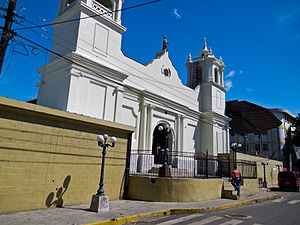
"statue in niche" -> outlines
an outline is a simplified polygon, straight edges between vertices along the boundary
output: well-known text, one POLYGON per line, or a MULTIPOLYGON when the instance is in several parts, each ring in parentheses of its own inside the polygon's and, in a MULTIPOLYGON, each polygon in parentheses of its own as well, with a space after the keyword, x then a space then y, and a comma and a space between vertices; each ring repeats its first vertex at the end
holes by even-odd
POLYGON ((164 36, 163 43, 163 49, 161 50, 166 50, 168 43, 166 37, 167 36, 164 36))

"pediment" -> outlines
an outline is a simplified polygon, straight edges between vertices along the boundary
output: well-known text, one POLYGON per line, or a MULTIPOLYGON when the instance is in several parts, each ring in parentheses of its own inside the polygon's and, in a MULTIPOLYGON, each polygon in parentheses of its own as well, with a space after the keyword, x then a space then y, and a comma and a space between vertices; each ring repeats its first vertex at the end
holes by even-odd
POLYGON ((161 82, 168 83, 168 82, 172 84, 182 85, 182 82, 178 75, 178 73, 173 64, 170 58, 167 50, 162 50, 156 54, 156 58, 150 63, 146 66, 147 69, 149 74, 155 78, 160 80, 161 82))

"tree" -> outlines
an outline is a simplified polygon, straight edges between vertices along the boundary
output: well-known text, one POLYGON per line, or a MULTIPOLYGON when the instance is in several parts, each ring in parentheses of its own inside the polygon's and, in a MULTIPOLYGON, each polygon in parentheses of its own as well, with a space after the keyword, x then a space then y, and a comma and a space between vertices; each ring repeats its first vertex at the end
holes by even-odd
POLYGON ((293 127, 295 127, 295 130, 292 132, 293 140, 292 140, 294 145, 299 147, 300 145, 300 113, 299 113, 295 120, 293 122, 293 127))
MULTIPOLYGON (((300 147, 300 112, 297 117, 293 120, 293 128, 292 137, 292 141, 294 145, 295 146, 300 147)), ((294 165, 299 171, 300 167, 300 159, 296 159, 294 162, 294 165)))
POLYGON ((284 161, 284 165, 290 169, 288 170, 292 170, 291 166, 290 165, 291 161, 294 164, 297 159, 297 158, 293 142, 294 139, 292 135, 291 127, 290 127, 287 132, 285 140, 285 144, 282 150, 283 151, 284 161))

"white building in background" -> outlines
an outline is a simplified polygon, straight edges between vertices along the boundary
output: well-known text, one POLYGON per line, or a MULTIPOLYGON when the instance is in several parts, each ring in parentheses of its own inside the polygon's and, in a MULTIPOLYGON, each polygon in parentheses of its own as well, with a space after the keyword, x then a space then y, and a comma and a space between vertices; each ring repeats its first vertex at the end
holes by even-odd
POLYGON ((169 52, 165 47, 157 53, 152 62, 146 65, 141 64, 125 56, 121 50, 122 33, 127 29, 121 25, 121 11, 123 0, 60 0, 60 4, 57 17, 54 22, 59 24, 54 26, 54 33, 52 47, 53 52, 59 53, 59 55, 52 54, 48 64, 38 69, 41 75, 37 104, 75 113, 128 125, 135 127, 136 129, 132 137, 132 150, 147 151, 154 151, 161 140, 158 129, 159 125, 170 130, 168 147, 172 152, 208 153, 212 155, 229 152, 229 118, 225 116, 225 89, 223 83, 223 72, 225 67, 221 59, 216 59, 211 50, 207 48, 206 41, 198 58, 192 59, 190 55, 186 64, 188 75, 188 86, 183 85, 169 57, 169 52), (73 22, 59 23, 68 20, 74 20, 73 22), (60 54, 69 60, 69 62, 59 56, 60 54))
MULTIPOLYGON (((240 143, 244 146, 243 149, 246 153, 253 155, 260 155, 268 158, 277 159, 283 159, 282 150, 285 144, 285 139, 287 134, 287 130, 292 126, 292 120, 296 117, 286 109, 268 109, 282 122, 279 127, 271 129, 261 135, 262 140, 261 141, 262 147, 262 151, 260 151, 260 143, 259 134, 252 133, 243 135, 244 134, 238 134, 230 135, 230 139, 231 143, 240 143)), ((298 156, 298 151, 297 154, 298 156)))

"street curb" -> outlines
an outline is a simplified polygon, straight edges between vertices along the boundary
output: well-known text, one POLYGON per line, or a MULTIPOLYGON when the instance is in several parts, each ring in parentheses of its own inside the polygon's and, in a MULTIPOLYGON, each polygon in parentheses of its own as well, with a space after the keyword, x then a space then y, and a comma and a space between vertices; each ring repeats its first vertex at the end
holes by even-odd
POLYGON ((118 224, 119 225, 124 224, 135 221, 143 220, 155 217, 169 215, 187 214, 190 213, 199 213, 215 211, 227 209, 239 206, 246 205, 254 204, 262 202, 269 200, 277 199, 281 197, 280 195, 275 195, 267 197, 266 197, 248 200, 243 201, 235 203, 228 204, 214 207, 191 208, 171 209, 161 210, 163 211, 152 212, 134 215, 121 218, 116 218, 109 220, 91 223, 85 224, 86 225, 114 225, 118 224))

